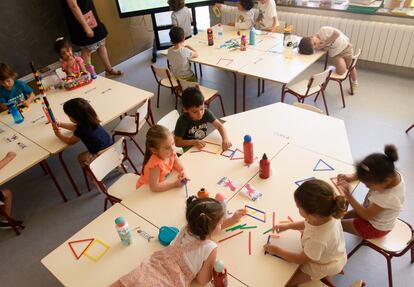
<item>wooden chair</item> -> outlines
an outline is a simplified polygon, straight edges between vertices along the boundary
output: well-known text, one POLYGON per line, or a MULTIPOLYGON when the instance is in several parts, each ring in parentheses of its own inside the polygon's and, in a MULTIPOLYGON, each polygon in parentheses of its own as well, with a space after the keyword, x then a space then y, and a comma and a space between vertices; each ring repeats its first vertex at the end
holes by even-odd
POLYGON ((399 257, 403 255, 408 251, 411 250, 411 263, 414 263, 414 231, 410 224, 400 219, 398 219, 396 224, 392 231, 383 237, 378 239, 363 239, 348 255, 348 259, 362 246, 366 246, 371 248, 383 255, 387 259, 388 278, 389 286, 392 287, 393 286, 391 261, 393 257, 399 257))
POLYGON ((24 229, 22 222, 18 221, 7 215, 5 208, 5 205, 0 205, 0 215, 4 217, 11 226, 14 231, 17 234, 15 235, 20 235, 20 232, 18 228, 20 228, 24 229))
POLYGON ((315 74, 308 80, 304 80, 290 86, 282 86, 282 93, 281 102, 284 102, 285 97, 286 93, 289 93, 296 97, 299 103, 303 103, 306 98, 314 95, 319 96, 317 95, 321 94, 325 105, 326 114, 329 115, 328 107, 327 106, 324 92, 329 77, 332 71, 329 68, 321 73, 315 74))
POLYGON ((186 88, 191 87, 195 87, 200 90, 204 98, 205 105, 209 108, 212 101, 219 98, 221 106, 223 115, 224 116, 226 115, 221 95, 219 93, 217 90, 211 89, 204 86, 199 85, 197 82, 190 82, 185 80, 179 79, 177 79, 177 80, 179 86, 178 93, 176 100, 176 110, 177 108, 177 98, 181 96, 183 90, 184 91, 186 88))
POLYGON ((177 94, 175 90, 177 89, 178 85, 177 81, 176 80, 168 68, 162 68, 151 65, 151 69, 153 73, 155 79, 158 85, 157 90, 157 108, 159 108, 160 88, 162 86, 170 89, 173 94, 177 97, 177 94))
MULTIPOLYGON (((326 287, 330 286, 320 281, 311 281, 303 284, 298 285, 301 287, 326 287)), ((357 280, 347 287, 361 287, 365 286, 365 283, 361 280, 357 280)))
POLYGON ((140 175, 133 173, 128 173, 123 163, 124 159, 124 154, 119 150, 122 145, 123 137, 114 145, 101 154, 87 167, 89 172, 92 176, 100 190, 102 192, 106 195, 104 210, 106 210, 108 202, 115 203, 120 202, 123 198, 136 191, 136 183, 140 175), (113 169, 121 167, 125 173, 110 186, 108 187, 104 184, 103 180, 113 169))
POLYGON ((414 124, 410 126, 405 132, 408 133, 414 126, 414 124))
MULTIPOLYGON (((179 114, 177 110, 173 110, 167 114, 158 121, 157 124, 165 127, 171 131, 172 133, 174 132, 176 123, 180 115, 179 114)), ((180 147, 175 147, 175 152, 180 155, 184 153, 183 149, 180 147)))
POLYGON ((317 113, 322 114, 323 114, 323 111, 318 108, 314 106, 302 103, 296 102, 292 104, 295 105, 293 106, 300 108, 317 113))
POLYGON ((151 109, 151 100, 147 99, 136 111, 135 115, 128 115, 124 116, 118 124, 113 130, 113 136, 114 142, 116 136, 125 136, 130 138, 134 143, 142 154, 144 155, 144 151, 141 148, 138 143, 134 138, 146 123, 151 127, 154 123, 153 117, 151 109))
POLYGON ((345 73, 341 75, 338 74, 334 72, 329 77, 327 85, 328 85, 329 81, 336 81, 339 85, 343 104, 343 108, 345 108, 345 104, 343 88, 342 83, 343 82, 347 79, 349 79, 350 89, 350 94, 353 95, 354 93, 352 86, 350 74, 355 67, 357 63, 359 57, 361 53, 361 49, 359 49, 357 53, 353 56, 352 60, 345 73))
MULTIPOLYGON (((140 174, 139 172, 128 155, 127 145, 126 141, 124 137, 121 138, 117 140, 111 147, 117 149, 118 153, 123 155, 123 162, 128 161, 131 166, 136 174, 140 174)), ((85 166, 83 169, 84 178, 87 186, 88 191, 92 191, 90 187, 87 173, 90 172, 89 167, 85 166)), ((125 171, 126 173, 126 168, 123 164, 123 167, 125 167, 125 171)))

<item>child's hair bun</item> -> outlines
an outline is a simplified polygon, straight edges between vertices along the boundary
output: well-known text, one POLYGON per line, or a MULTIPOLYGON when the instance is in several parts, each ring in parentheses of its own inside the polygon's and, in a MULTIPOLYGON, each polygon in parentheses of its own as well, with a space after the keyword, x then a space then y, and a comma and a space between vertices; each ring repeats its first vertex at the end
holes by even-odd
POLYGON ((336 196, 334 200, 334 204, 332 216, 337 219, 341 219, 345 214, 347 210, 348 206, 346 198, 344 196, 338 195, 340 196, 336 196))
POLYGON ((397 161, 399 157, 398 156, 397 147, 396 149, 395 145, 389 144, 390 145, 385 145, 384 150, 385 155, 393 162, 395 162, 397 161))
POLYGON ((193 195, 191 196, 186 200, 186 204, 187 208, 196 200, 197 200, 197 196, 193 195))

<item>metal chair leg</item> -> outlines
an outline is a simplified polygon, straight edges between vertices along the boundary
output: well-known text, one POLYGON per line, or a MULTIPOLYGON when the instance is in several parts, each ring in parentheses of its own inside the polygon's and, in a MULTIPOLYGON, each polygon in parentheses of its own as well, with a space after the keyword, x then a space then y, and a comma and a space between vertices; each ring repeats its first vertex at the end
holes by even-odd
POLYGON ((329 113, 326 101, 325 95, 323 90, 321 90, 321 92, 325 108, 326 112, 326 113, 329 117, 329 113))
POLYGON ((342 82, 338 82, 340 86, 342 100, 343 106, 344 109, 345 107, 345 102, 343 90, 342 82))
POLYGON ((142 154, 142 155, 146 154, 144 152, 136 141, 133 137, 134 136, 129 136, 129 137, 134 143, 142 154))
POLYGON ((408 133, 414 126, 414 124, 410 126, 405 132, 408 133))
POLYGON ((159 108, 160 93, 160 84, 158 84, 157 93, 157 108, 159 108))

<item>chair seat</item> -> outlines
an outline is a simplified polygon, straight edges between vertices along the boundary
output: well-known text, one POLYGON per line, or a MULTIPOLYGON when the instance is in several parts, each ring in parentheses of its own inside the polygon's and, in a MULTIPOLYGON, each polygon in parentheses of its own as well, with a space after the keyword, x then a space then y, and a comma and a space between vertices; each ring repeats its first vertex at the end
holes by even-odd
MULTIPOLYGON (((167 87, 171 88, 171 86, 170 82, 168 78, 164 78, 160 81, 161 83, 161 85, 167 87)), ((173 87, 177 87, 178 85, 178 84, 175 78, 171 78, 171 81, 173 85, 173 87)))
POLYGON ((123 175, 120 178, 108 188, 108 194, 117 198, 122 199, 126 197, 136 191, 136 183, 140 176, 136 174, 132 173, 128 173, 123 175))
MULTIPOLYGON (((288 86, 287 89, 290 90, 299 95, 305 96, 307 90, 308 80, 303 80, 291 86, 288 86)), ((314 87, 311 87, 309 91, 308 95, 311 95, 320 91, 320 87, 318 86, 314 87)))
POLYGON ((372 239, 366 240, 369 242, 386 251, 393 252, 397 252, 401 251, 406 248, 407 244, 412 237, 412 233, 411 229, 407 224, 402 221, 398 219, 395 226, 392 231, 385 236, 381 238, 377 239, 372 239))
POLYGON ((298 285, 301 287, 327 287, 329 286, 324 283, 318 280, 314 280, 316 281, 311 281, 298 285))
MULTIPOLYGON (((113 130, 113 132, 118 132, 122 133, 135 134, 137 130, 135 116, 131 116, 129 115, 122 118, 122 119, 119 123, 113 130)), ((145 123, 146 122, 145 119, 143 119, 139 121, 139 125, 138 130, 140 130, 145 123)))
POLYGON ((330 79, 342 80, 346 79, 347 74, 348 70, 347 70, 343 73, 345 74, 340 75, 334 72, 332 74, 331 72, 330 79))
POLYGON ((213 89, 208 88, 204 86, 199 85, 199 88, 201 92, 204 97, 205 102, 209 101, 211 98, 218 94, 218 91, 213 89))

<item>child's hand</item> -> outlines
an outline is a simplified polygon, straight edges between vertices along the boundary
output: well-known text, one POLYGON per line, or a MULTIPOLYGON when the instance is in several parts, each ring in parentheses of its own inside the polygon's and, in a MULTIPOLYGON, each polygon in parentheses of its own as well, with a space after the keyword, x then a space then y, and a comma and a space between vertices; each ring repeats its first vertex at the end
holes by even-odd
POLYGON ((206 143, 204 141, 200 140, 195 140, 194 142, 194 146, 199 149, 201 149, 205 147, 206 143))
POLYGON ((6 158, 10 160, 14 159, 16 157, 16 153, 11 151, 7 153, 5 157, 6 158))
POLYGON ((216 3, 215 6, 220 9, 221 9, 222 5, 221 3, 216 3))
POLYGON ((92 29, 88 26, 84 28, 85 34, 86 32, 87 37, 91 38, 94 37, 94 33, 92 29))
POLYGON ((347 197, 351 195, 351 190, 350 185, 347 181, 343 180, 338 180, 337 186, 340 192, 347 196, 347 197))
POLYGON ((222 144, 222 150, 224 151, 228 149, 232 146, 232 144, 229 140, 225 139, 223 139, 222 144))
POLYGON ((60 129, 57 123, 53 123, 52 125, 55 135, 59 137, 61 134, 60 129))
POLYGON ((340 181, 351 182, 354 180, 354 176, 353 175, 339 174, 337 176, 337 181, 340 182, 340 181))
POLYGON ((274 225, 273 227, 273 231, 277 231, 275 232, 279 233, 290 229, 289 224, 280 224, 278 225, 274 225))
POLYGON ((24 100, 26 101, 23 101, 23 105, 26 107, 29 107, 31 103, 32 102, 28 100, 24 100))
POLYGON ((264 247, 265 252, 266 252, 272 255, 280 256, 279 254, 281 249, 280 247, 272 245, 273 244, 267 243, 269 244, 265 244, 264 247))
POLYGON ((232 217, 236 222, 240 220, 246 213, 247 212, 246 209, 239 209, 235 211, 232 217))

